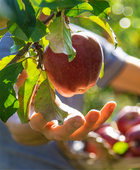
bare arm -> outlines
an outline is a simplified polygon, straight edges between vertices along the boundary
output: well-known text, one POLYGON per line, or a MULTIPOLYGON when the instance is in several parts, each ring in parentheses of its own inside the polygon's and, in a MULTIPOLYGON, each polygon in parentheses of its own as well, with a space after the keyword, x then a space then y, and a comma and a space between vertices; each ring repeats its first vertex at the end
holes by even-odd
POLYGON ((111 81, 110 86, 113 87, 113 88, 123 92, 131 92, 135 94, 140 95, 140 59, 130 56, 129 55, 126 59, 126 64, 120 73, 111 81))

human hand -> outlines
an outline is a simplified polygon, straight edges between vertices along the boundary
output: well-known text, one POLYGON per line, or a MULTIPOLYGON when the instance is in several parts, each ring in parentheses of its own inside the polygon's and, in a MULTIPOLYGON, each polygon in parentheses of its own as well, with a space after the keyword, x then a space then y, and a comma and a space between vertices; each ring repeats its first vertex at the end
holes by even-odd
POLYGON ((70 107, 64 104, 57 98, 56 104, 57 103, 58 104, 60 108, 68 112, 68 116, 65 120, 63 125, 58 125, 58 122, 56 121, 47 122, 44 118, 41 113, 35 113, 31 116, 30 121, 31 128, 37 131, 42 133, 47 139, 52 140, 64 141, 67 140, 82 140, 87 136, 89 132, 97 128, 101 125, 110 117, 113 112, 115 108, 116 104, 114 101, 111 101, 105 104, 105 106, 99 111, 94 109, 89 111, 86 115, 85 118, 82 113, 77 110, 70 107))

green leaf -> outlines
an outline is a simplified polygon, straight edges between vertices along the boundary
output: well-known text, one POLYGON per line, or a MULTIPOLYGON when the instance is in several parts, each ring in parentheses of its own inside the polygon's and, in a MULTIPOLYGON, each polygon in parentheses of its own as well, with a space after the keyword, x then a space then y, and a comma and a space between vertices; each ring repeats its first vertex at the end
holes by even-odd
POLYGON ((35 88, 35 86, 39 77, 39 75, 32 77, 28 77, 25 81, 21 86, 18 92, 19 107, 17 111, 19 117, 21 122, 23 123, 27 123, 29 121, 30 115, 30 107, 32 99, 32 95, 35 88))
POLYGON ((0 37, 2 37, 8 30, 8 28, 6 27, 1 29, 0 30, 0 37))
POLYGON ((10 116, 11 116, 16 112, 19 105, 18 104, 18 100, 16 99, 16 95, 15 91, 13 87, 17 80, 17 77, 22 71, 24 69, 21 62, 20 63, 16 63, 8 66, 1 70, 0 73, 0 105, 0 117, 3 122, 6 122, 10 116))
POLYGON ((46 36, 47 37, 45 38, 49 40, 50 49, 51 48, 53 52, 58 53, 63 53, 67 55, 68 55, 69 62, 70 60, 71 62, 74 58, 76 54, 74 48, 72 46, 71 35, 70 28, 66 24, 62 15, 60 17, 56 17, 54 21, 50 24, 49 28, 51 33, 46 36))
POLYGON ((108 18, 111 12, 111 9, 109 3, 106 1, 96 0, 92 1, 94 0, 90 0, 88 1, 89 3, 93 8, 93 13, 91 13, 101 18, 108 18))
POLYGON ((42 7, 47 7, 51 9, 52 10, 56 10, 58 8, 70 8, 75 6, 79 4, 80 3, 82 3, 86 1, 87 0, 30 0, 34 5, 42 7))
POLYGON ((25 44, 25 41, 19 39, 15 37, 12 37, 13 41, 14 41, 14 45, 10 48, 10 52, 13 53, 17 53, 21 47, 22 48, 25 44))
POLYGON ((71 9, 72 10, 67 10, 66 8, 65 12, 68 17, 75 17, 80 14, 84 12, 88 11, 92 12, 93 11, 93 7, 89 4, 87 2, 83 2, 85 3, 79 4, 71 9))
POLYGON ((0 60, 0 70, 1 70, 12 60, 15 56, 16 55, 12 55, 5 57, 0 60))
POLYGON ((38 41, 48 33, 48 31, 46 25, 38 19, 36 22, 36 26, 34 31, 33 32, 31 36, 33 42, 37 42, 38 41))
POLYGON ((101 18, 109 18, 109 17, 111 10, 108 2, 106 1, 100 1, 96 0, 94 1, 89 1, 89 3, 85 2, 77 5, 71 9, 70 10, 66 9, 65 12, 67 16, 71 17, 75 17, 85 12, 89 12, 96 16, 100 17, 101 18))
MULTIPOLYGON (((8 0, 2 0, 2 5, 3 11, 2 9, 2 14, 10 19, 8 22, 8 28, 11 34, 15 36, 17 38, 26 41, 30 38, 32 34, 35 29, 36 25, 36 17, 38 14, 40 10, 40 8, 38 7, 33 7, 29 0, 12 0, 14 1, 8 0), (4 10, 8 10, 8 12, 6 11, 4 10)), ((38 24, 37 27, 38 29, 38 24)))
POLYGON ((99 77, 101 79, 103 77, 104 73, 104 63, 103 61, 102 66, 99 77))
POLYGON ((29 58, 23 62, 23 65, 26 70, 27 73, 29 77, 36 76, 40 74, 39 68, 38 70, 37 67, 37 61, 33 58, 29 58))
POLYGON ((87 17, 87 16, 82 15, 80 16, 80 15, 77 17, 82 17, 83 18, 88 19, 94 22, 100 26, 105 30, 106 30, 108 34, 109 34, 113 41, 116 49, 117 46, 117 40, 116 36, 114 32, 108 23, 105 19, 102 19, 96 16, 94 16, 92 15, 87 17))
POLYGON ((112 148, 114 152, 121 155, 125 153, 128 149, 129 147, 128 143, 124 142, 116 142, 113 146, 113 148, 112 148))
POLYGON ((10 20, 10 21, 7 22, 7 26, 10 33, 17 38, 24 41, 28 41, 28 37, 18 25, 19 24, 17 24, 14 22, 10 20))
POLYGON ((35 112, 40 113, 43 115, 46 121, 58 120, 58 122, 63 123, 65 116, 66 118, 68 114, 60 109, 55 103, 53 97, 55 96, 52 96, 50 86, 48 80, 49 79, 47 79, 43 81, 39 88, 35 97, 35 101, 34 105, 35 109, 35 112))

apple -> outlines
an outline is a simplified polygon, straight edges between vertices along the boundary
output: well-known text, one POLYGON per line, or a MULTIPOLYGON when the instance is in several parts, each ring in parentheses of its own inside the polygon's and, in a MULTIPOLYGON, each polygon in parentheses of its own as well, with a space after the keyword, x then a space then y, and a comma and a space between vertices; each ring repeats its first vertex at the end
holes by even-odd
POLYGON ((132 152, 134 156, 140 156, 140 124, 136 125, 127 130, 126 135, 125 133, 126 138, 126 142, 129 144, 129 148, 131 152, 132 152))
MULTIPOLYGON (((94 141, 86 140, 84 142, 85 144, 84 151, 90 153, 96 153, 94 154, 99 155, 99 152, 101 152, 101 149, 97 147, 96 141, 93 140, 94 141)), ((96 132, 92 132, 92 136, 95 138, 96 138, 97 141, 98 139, 102 137, 97 133, 96 132)))
POLYGON ((103 54, 102 49, 99 43, 94 36, 86 32, 80 32, 78 33, 73 33, 72 36, 72 45, 76 51, 76 55, 74 59, 70 62, 68 61, 68 57, 66 54, 62 53, 54 53, 51 49, 49 45, 46 48, 43 58, 44 66, 48 76, 55 88, 62 96, 66 97, 70 97, 76 94, 81 94, 88 90, 91 87, 95 85, 99 77, 103 61, 103 54))
POLYGON ((102 127, 96 131, 101 137, 107 141, 111 148, 112 148, 115 143, 118 142, 125 142, 125 136, 121 134, 122 133, 118 130, 113 128, 112 126, 107 125, 102 127))
POLYGON ((128 129, 135 125, 140 124, 140 107, 136 106, 126 106, 124 107, 123 107, 121 111, 117 114, 117 118, 116 122, 118 127, 118 130, 123 134, 125 134, 128 129))
POLYGON ((98 134, 102 133, 103 129, 106 127, 110 126, 110 124, 105 122, 105 124, 104 122, 101 126, 94 130, 94 132, 98 133, 98 134))

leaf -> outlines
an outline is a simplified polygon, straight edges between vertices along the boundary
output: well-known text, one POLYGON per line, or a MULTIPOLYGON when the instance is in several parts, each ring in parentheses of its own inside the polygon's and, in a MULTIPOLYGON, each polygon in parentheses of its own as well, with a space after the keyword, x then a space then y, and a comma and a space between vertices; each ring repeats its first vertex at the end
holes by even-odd
POLYGON ((24 41, 28 41, 28 37, 27 36, 23 31, 18 25, 18 24, 10 20, 10 21, 7 22, 7 26, 10 33, 17 38, 24 41))
POLYGON ((79 15, 84 12, 88 11, 92 12, 93 11, 93 7, 89 4, 86 2, 84 2, 84 3, 76 5, 76 6, 69 10, 67 10, 66 8, 65 13, 68 17, 77 17, 75 16, 79 15))
POLYGON ((107 32, 111 37, 114 43, 116 49, 117 45, 117 40, 116 36, 114 32, 106 20, 100 18, 96 16, 90 15, 92 16, 87 17, 83 15, 79 16, 81 15, 77 16, 77 17, 81 17, 87 19, 88 19, 94 22, 100 26, 107 31, 107 32))
POLYGON ((14 55, 9 55, 11 56, 3 57, 0 61, 0 70, 2 70, 12 59, 16 56, 14 55))
POLYGON ((63 122, 65 117, 67 117, 67 113, 61 110, 55 103, 53 98, 52 97, 51 91, 48 81, 48 79, 47 79, 43 81, 39 88, 35 97, 35 101, 34 105, 35 109, 35 112, 40 113, 44 116, 45 120, 49 122, 50 121, 55 120, 59 120, 57 121, 61 123, 63 122))
POLYGON ((38 24, 36 24, 36 17, 38 14, 40 10, 40 7, 33 7, 29 0, 12 0, 14 1, 8 0, 2 0, 2 8, 9 11, 9 12, 3 10, 2 12, 4 16, 6 16, 10 19, 8 22, 8 26, 9 32, 17 38, 22 40, 27 41, 29 40, 32 34, 36 27, 36 30, 38 30, 38 24))
POLYGON ((101 18, 109 18, 110 12, 111 14, 111 9, 109 3, 108 2, 103 0, 102 1, 100 0, 101 1, 97 0, 92 1, 94 0, 90 0, 88 1, 89 3, 93 8, 93 13, 91 13, 101 18))
POLYGON ((37 61, 32 57, 33 58, 29 58, 23 62, 23 65, 26 70, 27 73, 29 77, 36 76, 40 74, 39 68, 38 70, 37 67, 37 61))
POLYGON ((20 49, 21 48, 25 45, 25 41, 19 39, 15 37, 12 37, 13 41, 14 41, 14 45, 10 48, 10 53, 17 53, 20 49))
POLYGON ((8 28, 6 27, 1 29, 0 30, 0 37, 2 37, 8 30, 8 28))
POLYGON ((118 154, 122 155, 123 154, 127 151, 129 147, 128 143, 124 142, 116 142, 113 146, 113 151, 118 154))
POLYGON ((42 7, 47 7, 51 9, 52 10, 56 10, 58 8, 70 8, 75 6, 79 4, 80 3, 82 3, 86 0, 30 0, 34 5, 42 7))
POLYGON ((102 66, 99 77, 101 79, 103 77, 104 73, 104 63, 103 61, 102 66))
POLYGON ((40 38, 44 37, 48 32, 47 28, 45 24, 42 23, 44 22, 42 22, 38 19, 36 22, 36 26, 34 31, 33 32, 31 36, 33 42, 36 42, 40 40, 40 38))
POLYGON ((16 63, 8 66, 1 70, 0 73, 0 105, 0 117, 3 122, 6 122, 10 116, 11 116, 16 112, 19 105, 18 106, 18 102, 16 98, 16 94, 14 89, 13 87, 17 80, 17 77, 22 71, 24 69, 21 62, 20 63, 16 63))
POLYGON ((66 24, 62 15, 60 17, 56 17, 54 21, 50 24, 49 28, 50 30, 50 35, 49 33, 46 37, 47 40, 48 38, 50 47, 54 53, 63 53, 67 55, 68 55, 69 62, 70 60, 71 62, 74 58, 76 54, 74 48, 72 47, 71 36, 70 28, 66 24))
POLYGON ((39 77, 39 75, 32 77, 28 77, 25 81, 21 86, 18 92, 19 107, 17 111, 19 117, 21 122, 23 123, 27 123, 29 121, 30 113, 30 107, 32 100, 32 95, 36 86, 35 86, 39 77))

